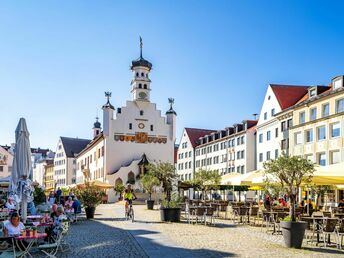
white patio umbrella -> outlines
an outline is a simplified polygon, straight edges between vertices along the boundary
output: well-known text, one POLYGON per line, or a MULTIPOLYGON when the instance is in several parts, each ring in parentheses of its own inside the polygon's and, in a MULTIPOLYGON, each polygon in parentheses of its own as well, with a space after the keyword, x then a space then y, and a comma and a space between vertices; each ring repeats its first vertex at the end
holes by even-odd
POLYGON ((17 204, 21 204, 22 217, 25 223, 27 215, 27 203, 33 201, 33 192, 32 183, 29 177, 32 172, 31 159, 31 153, 29 137, 29 133, 27 127, 26 122, 24 118, 21 117, 15 132, 16 143, 14 151, 14 156, 12 174, 11 178, 10 195, 13 195, 17 203, 17 204))

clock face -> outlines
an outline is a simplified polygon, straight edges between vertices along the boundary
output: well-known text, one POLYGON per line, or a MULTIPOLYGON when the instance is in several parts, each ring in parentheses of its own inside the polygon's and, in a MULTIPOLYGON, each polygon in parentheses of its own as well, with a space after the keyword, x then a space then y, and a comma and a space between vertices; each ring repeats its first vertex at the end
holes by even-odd
POLYGON ((142 129, 146 126, 142 123, 139 123, 138 126, 141 130, 142 129))
POLYGON ((140 92, 139 94, 139 98, 142 99, 146 99, 147 95, 145 92, 140 92))

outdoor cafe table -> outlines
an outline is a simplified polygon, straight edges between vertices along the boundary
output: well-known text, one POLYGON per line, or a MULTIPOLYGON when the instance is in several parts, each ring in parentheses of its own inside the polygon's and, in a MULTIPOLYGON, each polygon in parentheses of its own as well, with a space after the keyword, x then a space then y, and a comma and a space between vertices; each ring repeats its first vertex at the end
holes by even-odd
POLYGON ((43 215, 30 215, 26 217, 28 218, 26 219, 31 220, 39 220, 43 218, 43 215))
POLYGON ((45 233, 36 233, 36 235, 34 237, 33 235, 27 236, 19 236, 15 237, 16 245, 20 251, 23 251, 22 257, 26 256, 27 255, 31 257, 33 257, 30 253, 30 251, 35 243, 40 239, 43 239, 47 237, 47 234, 45 233), (23 241, 28 242, 24 244, 23 241))
POLYGON ((334 217, 336 217, 340 219, 343 219, 344 217, 344 213, 334 213, 334 217))

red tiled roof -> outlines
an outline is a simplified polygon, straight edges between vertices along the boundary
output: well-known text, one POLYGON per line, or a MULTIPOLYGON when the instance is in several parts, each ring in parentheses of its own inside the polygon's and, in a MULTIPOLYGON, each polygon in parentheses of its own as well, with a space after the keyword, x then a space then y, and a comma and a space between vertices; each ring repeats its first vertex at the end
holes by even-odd
POLYGON ((186 131, 193 147, 194 149, 197 145, 197 142, 199 138, 212 133, 212 132, 216 132, 216 130, 203 129, 195 128, 185 128, 186 131))
MULTIPOLYGON (((309 95, 308 92, 295 104, 298 104, 309 99, 309 95)), ((325 90, 319 94, 317 95, 321 95, 326 93, 332 90, 332 86, 331 83, 328 87, 327 85, 328 89, 325 90)), ((322 86, 325 87, 327 86, 322 86)))
POLYGON ((247 124, 247 129, 248 129, 254 126, 258 123, 258 120, 246 120, 247 124))
POLYGON ((304 95, 308 93, 308 89, 310 86, 287 85, 286 85, 270 84, 271 87, 280 105, 282 110, 283 110, 297 103, 304 95))

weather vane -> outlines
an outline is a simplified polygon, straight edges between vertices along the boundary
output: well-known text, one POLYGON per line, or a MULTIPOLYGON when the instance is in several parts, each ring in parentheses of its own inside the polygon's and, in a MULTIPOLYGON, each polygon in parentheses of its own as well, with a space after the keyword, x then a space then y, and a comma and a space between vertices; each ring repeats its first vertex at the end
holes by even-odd
POLYGON ((109 103, 112 93, 108 91, 106 93, 105 91, 105 96, 107 99, 108 104, 109 103))
POLYGON ((172 110, 173 109, 172 106, 174 103, 174 98, 168 98, 168 101, 170 105, 170 109, 172 110))

